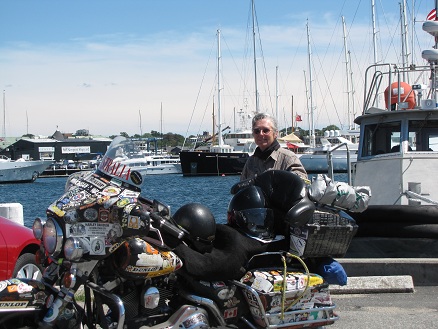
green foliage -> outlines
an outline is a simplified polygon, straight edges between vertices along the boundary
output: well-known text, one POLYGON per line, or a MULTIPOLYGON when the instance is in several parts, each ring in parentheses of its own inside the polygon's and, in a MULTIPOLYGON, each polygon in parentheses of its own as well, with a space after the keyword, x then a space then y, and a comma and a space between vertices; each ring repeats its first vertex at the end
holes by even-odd
POLYGON ((164 133, 161 137, 161 133, 153 130, 149 133, 144 133, 143 135, 137 134, 132 135, 134 136, 129 136, 126 132, 122 132, 121 131, 119 135, 112 135, 108 138, 113 139, 118 136, 122 136, 128 138, 143 138, 145 139, 150 138, 154 138, 154 137, 158 139, 158 147, 169 147, 182 146, 183 142, 184 142, 184 138, 182 135, 171 133, 170 132, 165 134, 164 133))

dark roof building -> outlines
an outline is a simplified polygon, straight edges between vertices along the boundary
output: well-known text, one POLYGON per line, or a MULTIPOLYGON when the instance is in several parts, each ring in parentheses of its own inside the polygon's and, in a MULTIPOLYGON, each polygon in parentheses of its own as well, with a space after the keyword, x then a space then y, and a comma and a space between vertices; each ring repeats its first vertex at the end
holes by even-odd
POLYGON ((0 153, 14 160, 19 158, 39 160, 41 159, 58 161, 69 160, 77 161, 86 160, 90 160, 99 155, 103 155, 107 149, 112 140, 108 138, 103 137, 83 136, 71 138, 66 138, 61 132, 56 131, 50 138, 43 138, 21 139, 3 149, 0 153))

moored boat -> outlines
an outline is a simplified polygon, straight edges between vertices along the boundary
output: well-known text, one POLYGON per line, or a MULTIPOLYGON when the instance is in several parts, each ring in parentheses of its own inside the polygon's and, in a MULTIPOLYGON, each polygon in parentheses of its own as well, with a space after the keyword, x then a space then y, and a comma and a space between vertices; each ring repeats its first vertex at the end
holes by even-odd
MULTIPOLYGON (((354 120, 360 127, 360 143, 356 162, 353 166, 352 181, 355 186, 365 185, 370 186, 372 194, 367 211, 360 214, 353 214, 359 225, 358 236, 364 236, 418 238, 438 238, 438 87, 436 78, 438 71, 438 50, 435 44, 435 49, 422 51, 422 56, 429 65, 412 65, 404 67, 389 63, 372 65, 366 70, 363 114, 354 120), (375 101, 382 93, 385 98, 385 108, 376 106, 375 101), (423 78, 429 79, 424 84, 418 83, 423 78), (410 85, 404 81, 415 81, 417 84, 410 85)), ((423 23, 423 29, 434 36, 438 36, 438 20, 423 23)))
POLYGON ((51 163, 51 161, 37 160, 23 160, 25 159, 14 160, 4 157, 0 157, 0 183, 18 183, 31 182, 35 181, 38 177, 51 163))
POLYGON ((168 156, 164 155, 146 155, 138 154, 138 155, 128 159, 122 161, 121 164, 126 164, 134 170, 138 171, 143 176, 147 175, 170 174, 178 174, 182 173, 180 159, 177 157, 168 156))
MULTIPOLYGON (((228 141, 234 141, 235 145, 225 144, 222 132, 221 105, 221 90, 220 71, 221 63, 220 40, 220 30, 217 31, 218 53, 218 72, 217 76, 218 92, 218 123, 217 145, 216 143, 200 149, 184 150, 180 152, 180 158, 182 171, 184 176, 197 176, 220 175, 239 175, 242 171, 247 159, 250 155, 249 151, 244 149, 244 145, 239 145, 239 135, 235 135, 233 138, 229 138, 228 141), (239 149, 238 151, 235 146, 239 149)), ((247 133, 243 133, 244 139, 247 139, 247 133)))

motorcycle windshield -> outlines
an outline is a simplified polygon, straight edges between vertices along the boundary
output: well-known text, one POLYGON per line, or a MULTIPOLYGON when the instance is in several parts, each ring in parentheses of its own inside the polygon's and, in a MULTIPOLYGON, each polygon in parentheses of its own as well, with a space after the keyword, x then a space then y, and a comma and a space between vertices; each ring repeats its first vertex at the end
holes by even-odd
POLYGON ((138 145, 133 141, 122 136, 118 136, 113 140, 98 167, 98 174, 101 173, 108 176, 116 182, 121 182, 127 184, 134 189, 140 189, 142 182, 143 182, 141 174, 137 171, 132 169, 132 166, 136 163, 131 160, 138 156, 141 156, 141 152, 138 145))

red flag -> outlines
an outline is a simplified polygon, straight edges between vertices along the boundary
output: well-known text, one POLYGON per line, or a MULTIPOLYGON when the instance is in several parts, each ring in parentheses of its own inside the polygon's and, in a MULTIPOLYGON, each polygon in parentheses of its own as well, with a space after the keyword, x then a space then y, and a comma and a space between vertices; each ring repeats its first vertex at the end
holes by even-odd
POLYGON ((301 115, 296 115, 296 120, 297 122, 301 122, 302 120, 301 115))
POLYGON ((430 10, 432 11, 427 15, 426 20, 436 20, 436 9, 432 9, 434 10, 430 10))

